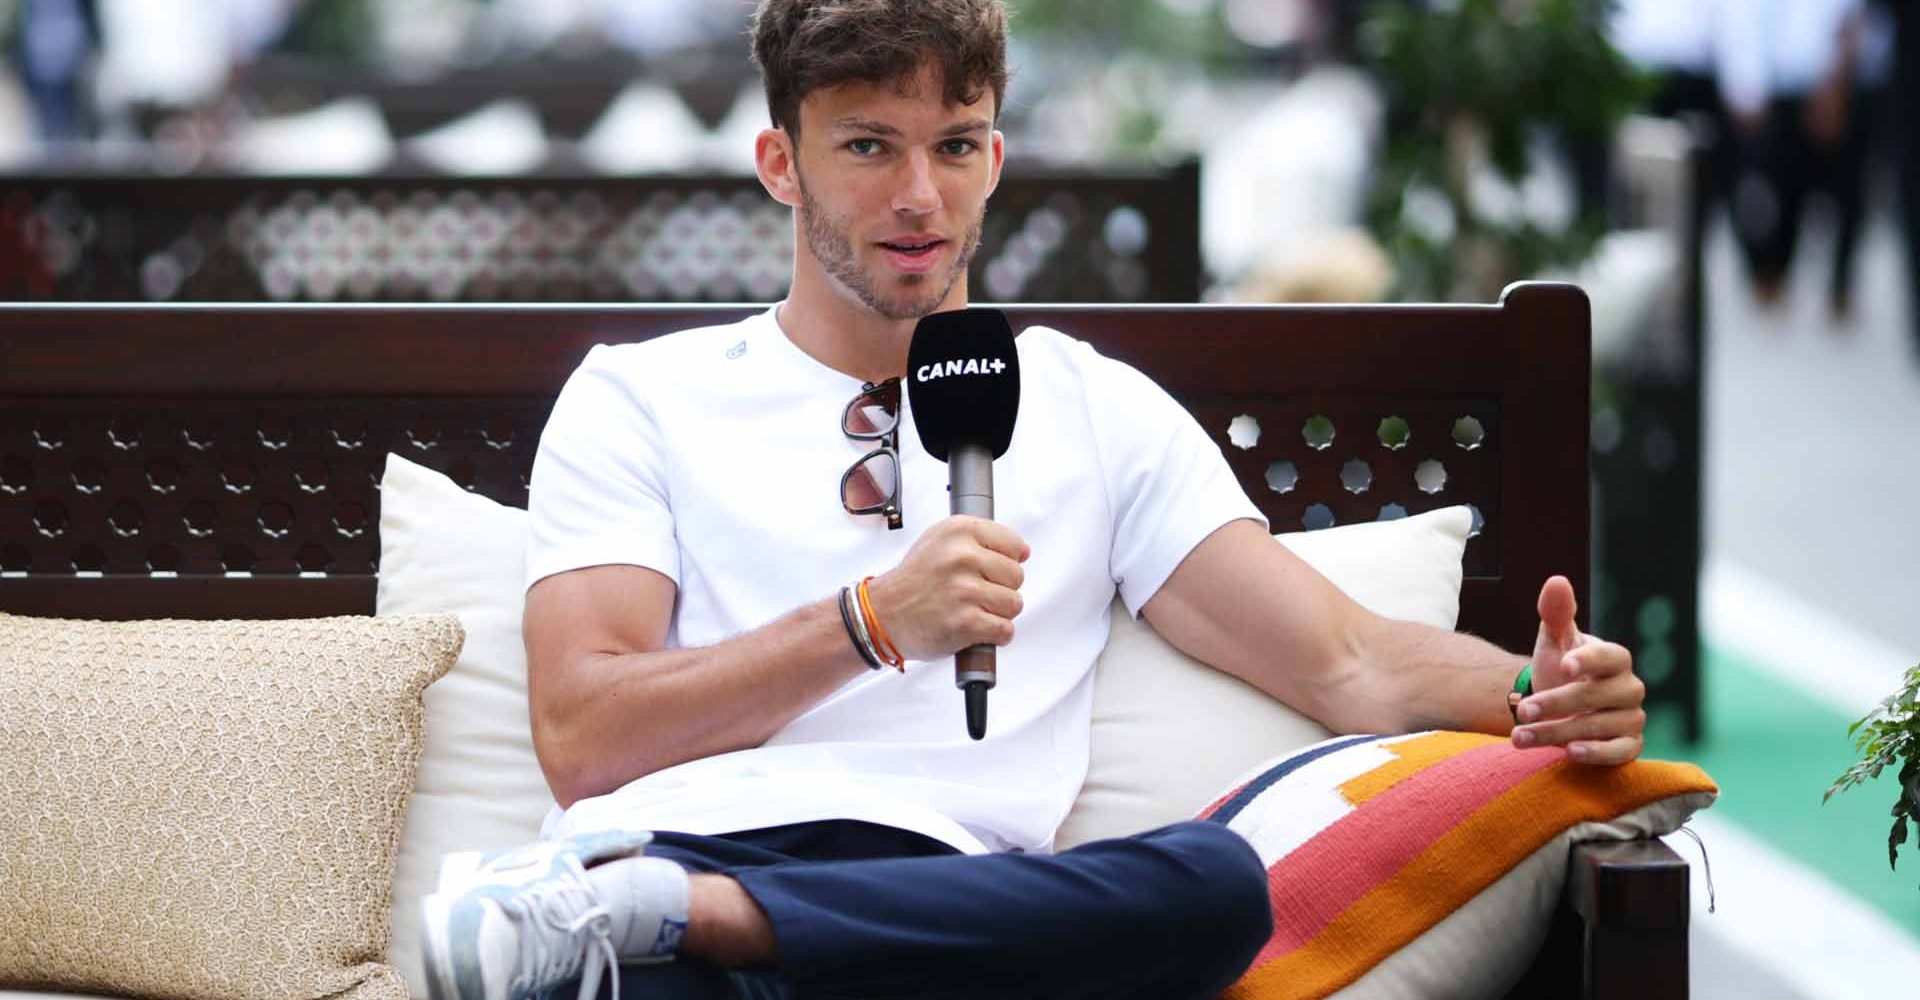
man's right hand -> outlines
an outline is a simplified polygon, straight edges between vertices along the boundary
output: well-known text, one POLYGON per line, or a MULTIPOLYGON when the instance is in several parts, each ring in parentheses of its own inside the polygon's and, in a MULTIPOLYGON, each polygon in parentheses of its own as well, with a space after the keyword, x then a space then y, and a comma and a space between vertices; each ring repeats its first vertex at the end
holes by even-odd
POLYGON ((956 514, 924 531, 898 566, 873 580, 868 589, 875 614, 902 657, 915 660, 937 659, 976 644, 1008 645, 1014 636, 1013 620, 1022 611, 1023 562, 1030 556, 1030 546, 1011 528, 995 521, 956 514))
MULTIPOLYGON (((534 744, 556 799, 563 805, 612 791, 634 779, 684 762, 761 745, 792 720, 866 670, 848 642, 835 597, 815 601, 764 625, 707 646, 667 649, 677 586, 658 571, 632 565, 613 564, 573 570, 542 579, 528 591, 524 630, 528 653, 529 694, 534 744)), ((874 580, 869 589, 877 617, 903 656, 922 660, 939 658, 976 643, 1007 644, 1012 638, 1029 547, 1012 529, 992 521, 956 516, 932 526, 914 544, 900 564, 874 580)))

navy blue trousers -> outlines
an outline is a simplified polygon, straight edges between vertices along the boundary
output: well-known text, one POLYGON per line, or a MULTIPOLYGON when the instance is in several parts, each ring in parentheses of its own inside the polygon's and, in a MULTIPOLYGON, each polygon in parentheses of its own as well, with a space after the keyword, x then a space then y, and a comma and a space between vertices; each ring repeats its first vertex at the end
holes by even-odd
MULTIPOLYGON (((728 970, 682 956, 670 964, 621 967, 622 1000, 813 1000, 817 998, 1051 1000, 1203 1000, 1217 995, 1241 975, 1272 932, 1265 873, 1255 853, 1238 835, 1215 823, 1185 822, 1127 838, 1089 843, 1054 855, 1014 853, 969 856, 917 833, 851 821, 827 821, 710 837, 659 831, 647 853, 676 860, 691 872, 721 872, 737 880, 766 912, 775 933, 776 967, 728 970)), ((564 985, 551 996, 571 997, 564 985)))

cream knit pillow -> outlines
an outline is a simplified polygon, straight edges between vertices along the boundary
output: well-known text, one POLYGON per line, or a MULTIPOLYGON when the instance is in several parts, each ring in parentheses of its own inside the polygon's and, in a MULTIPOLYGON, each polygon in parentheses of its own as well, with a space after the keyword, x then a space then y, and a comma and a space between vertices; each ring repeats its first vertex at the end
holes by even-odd
POLYGON ((257 622, 156 621, 116 623, 0 616, 0 986, 184 1000, 277 1000, 338 995, 356 1000, 405 1000, 403 980, 382 960, 395 855, 422 744, 422 691, 453 665, 463 641, 458 620, 446 615, 385 619, 365 617, 257 622))

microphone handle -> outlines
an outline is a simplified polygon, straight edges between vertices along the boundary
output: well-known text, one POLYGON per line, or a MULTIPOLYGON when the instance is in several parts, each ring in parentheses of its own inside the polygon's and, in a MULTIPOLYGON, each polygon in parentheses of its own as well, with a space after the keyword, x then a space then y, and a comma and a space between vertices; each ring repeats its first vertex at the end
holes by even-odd
MULTIPOLYGON (((949 452, 950 513, 993 519, 992 454, 984 445, 968 443, 955 445, 949 452)), ((955 654, 956 686, 966 692, 966 709, 969 735, 976 740, 984 738, 986 723, 986 692, 996 684, 996 646, 982 643, 962 649, 955 654)))

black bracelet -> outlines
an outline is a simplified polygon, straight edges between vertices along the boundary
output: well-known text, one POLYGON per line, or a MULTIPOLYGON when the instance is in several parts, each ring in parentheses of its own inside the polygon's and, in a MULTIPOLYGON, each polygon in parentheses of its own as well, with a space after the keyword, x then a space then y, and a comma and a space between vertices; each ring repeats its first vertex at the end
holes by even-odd
POLYGON ((856 629, 850 608, 851 588, 843 587, 838 598, 838 605, 844 627, 853 646, 870 669, 878 670, 881 665, 876 656, 866 646, 856 629))

